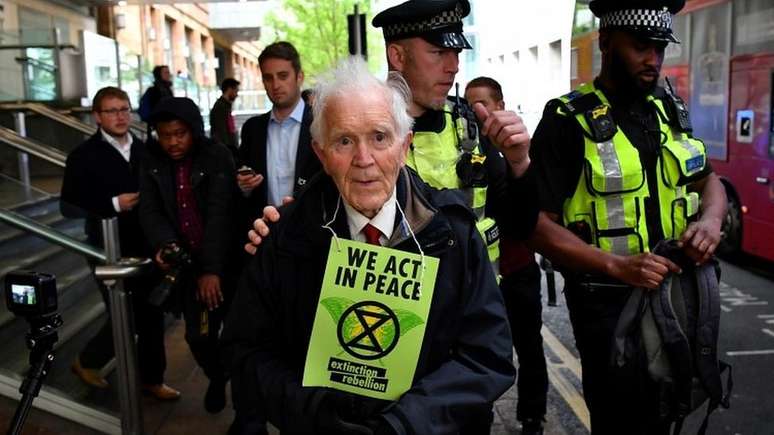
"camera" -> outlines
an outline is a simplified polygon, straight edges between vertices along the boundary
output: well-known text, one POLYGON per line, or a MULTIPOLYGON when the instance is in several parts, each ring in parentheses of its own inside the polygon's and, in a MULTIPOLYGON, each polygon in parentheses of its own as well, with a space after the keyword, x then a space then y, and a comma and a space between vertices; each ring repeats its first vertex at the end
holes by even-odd
POLYGON ((160 306, 164 305, 175 288, 185 268, 192 264, 192 260, 190 254, 182 247, 177 242, 173 241, 165 244, 161 249, 159 256, 164 263, 171 265, 170 269, 164 276, 158 286, 149 294, 148 301, 151 305, 160 306))
POLYGON ((58 328, 64 323, 58 311, 56 282, 55 275, 23 270, 9 272, 5 277, 5 285, 6 305, 11 312, 17 316, 25 318, 30 325, 30 329, 25 336, 25 342, 30 351, 30 367, 19 389, 22 396, 13 418, 8 433, 14 435, 21 433, 33 400, 37 397, 54 359, 54 346, 58 340, 58 328))
POLYGON ((469 151, 465 151, 461 155, 456 165, 456 171, 459 179, 461 188, 479 187, 485 187, 489 184, 485 165, 486 156, 481 154, 473 153, 469 151))
POLYGON ((52 274, 21 270, 8 273, 5 278, 6 305, 11 312, 18 316, 30 318, 46 317, 56 313, 58 306, 57 298, 56 281, 52 274))

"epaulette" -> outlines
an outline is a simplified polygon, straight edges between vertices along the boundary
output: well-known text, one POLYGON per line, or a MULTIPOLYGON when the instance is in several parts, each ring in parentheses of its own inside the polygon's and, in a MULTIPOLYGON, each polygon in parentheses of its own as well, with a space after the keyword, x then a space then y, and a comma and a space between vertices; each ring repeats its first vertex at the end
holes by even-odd
POLYGON ((566 113, 573 117, 582 114, 584 117, 588 126, 588 132, 584 127, 584 131, 594 142, 605 142, 611 139, 617 131, 617 127, 612 115, 609 105, 604 103, 595 92, 583 93, 574 91, 560 98, 561 106, 566 113))
POLYGON ((583 94, 577 91, 573 91, 561 99, 568 113, 574 116, 596 108, 604 104, 596 93, 589 93, 583 94))

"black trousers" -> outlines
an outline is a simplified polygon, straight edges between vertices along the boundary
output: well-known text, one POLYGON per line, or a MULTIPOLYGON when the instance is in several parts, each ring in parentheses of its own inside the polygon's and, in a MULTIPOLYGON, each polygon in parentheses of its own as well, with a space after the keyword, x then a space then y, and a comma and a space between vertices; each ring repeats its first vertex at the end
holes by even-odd
POLYGON ((517 382, 518 397, 517 410, 517 419, 521 421, 528 419, 542 419, 546 412, 548 377, 541 333, 542 324, 541 272, 537 263, 532 261, 529 265, 516 272, 504 277, 501 282, 500 287, 504 298, 514 346, 519 362, 517 382))
MULTIPOLYGON (((134 328, 137 335, 138 367, 140 379, 143 384, 155 385, 163 383, 163 377, 166 366, 166 361, 164 343, 164 314, 160 309, 147 303, 147 295, 157 283, 156 277, 127 279, 124 284, 124 288, 132 293, 131 302, 133 312, 134 328)), ((79 357, 83 367, 93 369, 101 369, 114 355, 112 324, 109 318, 95 336, 89 341, 81 352, 79 357)), ((96 281, 106 306, 109 307, 109 297, 107 289, 100 281, 96 281)))
POLYGON ((209 311, 205 305, 196 299, 198 289, 196 280, 189 276, 187 278, 183 298, 183 315, 185 322, 185 339, 197 364, 201 367, 206 376, 211 380, 225 380, 229 377, 223 361, 222 349, 220 343, 220 333, 233 296, 233 284, 221 278, 221 290, 224 296, 224 300, 216 310, 209 311))
POLYGON ((589 289, 569 280, 565 284, 565 294, 578 350, 581 358, 584 398, 590 413, 592 434, 597 435, 617 434, 650 435, 669 434, 669 424, 658 420, 658 405, 659 401, 657 389, 646 377, 636 373, 617 371, 611 363, 611 346, 618 318, 631 292, 631 288, 609 288, 589 289))

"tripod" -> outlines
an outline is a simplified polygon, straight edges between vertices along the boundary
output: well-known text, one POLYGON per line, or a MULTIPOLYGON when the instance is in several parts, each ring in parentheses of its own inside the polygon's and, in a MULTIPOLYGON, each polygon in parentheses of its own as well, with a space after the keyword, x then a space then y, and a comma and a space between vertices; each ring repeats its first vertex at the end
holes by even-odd
POLYGON ((29 358, 30 368, 19 390, 22 395, 7 435, 15 435, 20 434, 34 399, 38 394, 43 384, 44 379, 47 374, 54 359, 53 348, 58 339, 57 329, 62 325, 63 321, 59 313, 42 317, 28 318, 30 330, 26 335, 26 343, 31 352, 29 358))

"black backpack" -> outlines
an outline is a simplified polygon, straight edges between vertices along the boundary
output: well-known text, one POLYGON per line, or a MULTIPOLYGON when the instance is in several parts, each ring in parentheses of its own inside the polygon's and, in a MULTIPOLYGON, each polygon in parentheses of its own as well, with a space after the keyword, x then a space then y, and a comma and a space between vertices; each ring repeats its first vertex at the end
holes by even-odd
POLYGON ((718 359, 717 349, 720 315, 719 289, 720 269, 715 259, 697 267, 685 256, 675 241, 662 241, 654 248, 654 253, 668 258, 682 267, 683 274, 669 274, 657 290, 634 288, 618 320, 612 345, 611 362, 614 370, 647 377, 651 385, 655 382, 658 393, 658 417, 664 422, 674 422, 673 434, 679 434, 685 417, 708 401, 707 412, 698 433, 703 435, 706 431, 710 414, 720 406, 730 408, 729 398, 733 385, 731 366, 718 359), (725 395, 723 389, 721 374, 728 370, 725 395))
POLYGON ((153 107, 152 106, 153 102, 153 98, 152 91, 153 87, 149 87, 142 96, 139 105, 137 112, 143 122, 149 122, 150 116, 152 112, 153 107))

